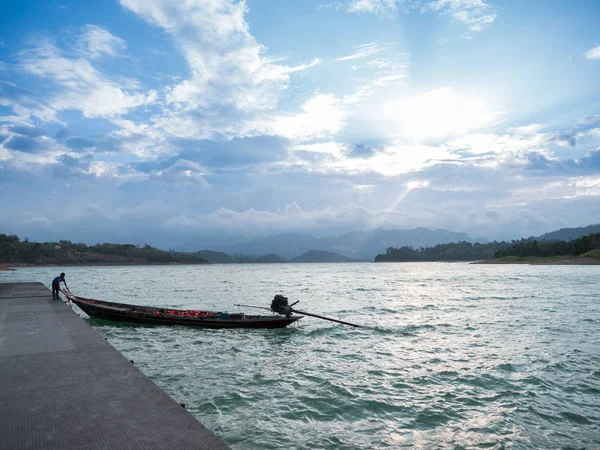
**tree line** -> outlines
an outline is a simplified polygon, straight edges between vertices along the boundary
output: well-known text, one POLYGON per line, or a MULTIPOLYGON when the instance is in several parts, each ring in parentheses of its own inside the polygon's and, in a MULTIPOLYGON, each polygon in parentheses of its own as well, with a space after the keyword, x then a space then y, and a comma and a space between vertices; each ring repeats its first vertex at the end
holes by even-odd
POLYGON ((539 241, 535 240, 526 242, 519 243, 510 247, 500 250, 494 254, 495 259, 509 256, 522 257, 545 257, 568 256, 568 255, 579 256, 596 250, 600 250, 600 233, 593 233, 586 236, 580 237, 571 241, 539 241))
POLYGON ((137 264, 153 264, 186 263, 190 264, 207 263, 207 261, 199 256, 194 254, 160 250, 149 245, 139 246, 128 244, 121 244, 103 243, 89 246, 83 243, 75 243, 65 240, 61 240, 57 242, 30 242, 26 237, 22 242, 17 235, 0 234, 0 262, 11 264, 124 264, 132 263, 137 264))
POLYGON ((479 243, 463 242, 439 244, 433 247, 414 249, 408 246, 404 246, 399 248, 391 247, 387 248, 386 253, 377 255, 374 262, 423 261, 469 261, 487 259, 493 258, 496 252, 511 245, 511 243, 505 242, 479 243))
POLYGON ((594 233, 569 241, 548 241, 524 240, 508 242, 504 241, 481 244, 477 243, 464 242, 440 244, 433 247, 414 249, 408 246, 396 248, 392 247, 387 248, 386 253, 377 255, 374 262, 443 261, 472 261, 506 257, 510 256, 517 257, 544 257, 565 256, 569 255, 578 256, 591 252, 600 251, 600 233, 594 233))

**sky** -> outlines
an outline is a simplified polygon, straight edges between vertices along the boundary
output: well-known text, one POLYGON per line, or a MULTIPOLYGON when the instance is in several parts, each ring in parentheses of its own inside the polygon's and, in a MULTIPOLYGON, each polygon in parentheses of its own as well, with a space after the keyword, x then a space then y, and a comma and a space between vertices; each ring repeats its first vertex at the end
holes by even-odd
POLYGON ((474 238, 511 239, 600 222, 600 2, 593 0, 548 0, 540 3, 517 0, 185 0, 101 0, 93 2, 62 0, 24 1, 3 3, 0 26, 0 232, 42 241, 64 239, 89 243, 106 242, 150 243, 167 249, 200 236, 257 236, 293 232, 322 236, 357 230, 427 227, 465 232, 474 238))

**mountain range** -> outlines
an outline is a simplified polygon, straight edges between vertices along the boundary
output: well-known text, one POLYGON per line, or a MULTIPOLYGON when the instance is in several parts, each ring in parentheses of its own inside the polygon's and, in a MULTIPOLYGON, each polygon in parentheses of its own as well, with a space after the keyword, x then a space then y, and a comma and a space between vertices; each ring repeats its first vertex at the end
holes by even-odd
POLYGON ((279 255, 286 259, 291 260, 312 250, 336 253, 352 260, 359 260, 372 261, 377 254, 385 252, 388 247, 410 246, 414 248, 429 247, 444 243, 465 241, 470 242, 483 242, 479 239, 475 240, 465 233, 448 231, 443 229, 433 230, 421 227, 410 230, 395 229, 391 230, 377 229, 366 231, 356 231, 337 236, 316 237, 304 234, 294 233, 282 234, 242 241, 227 245, 225 239, 218 239, 210 240, 205 238, 196 242, 189 242, 175 249, 181 251, 215 250, 232 255, 257 255, 274 254, 279 255))
MULTIPOLYGON (((198 255, 214 262, 245 262, 244 257, 261 257, 269 262, 279 262, 278 257, 289 261, 320 260, 321 258, 343 260, 343 259, 372 261, 377 254, 385 253, 387 248, 408 246, 413 248, 430 247, 440 244, 455 242, 487 243, 485 239, 473 239, 468 234, 440 229, 433 230, 421 227, 410 230, 398 229, 377 229, 366 231, 356 231, 336 236, 316 237, 298 233, 289 233, 251 239, 240 236, 204 236, 178 247, 174 250, 190 252, 207 251, 198 255), (311 254, 310 251, 327 252, 322 254, 311 254), (329 255, 325 257, 326 253, 335 253, 341 257, 329 255), (228 259, 227 255, 237 255, 228 259), (219 255, 210 253, 219 251, 219 255)), ((550 240, 570 240, 596 232, 600 232, 600 224, 576 228, 565 228, 527 239, 550 240)))
POLYGON ((563 228, 556 231, 551 232, 541 235, 536 239, 541 240, 555 240, 568 241, 576 239, 582 236, 588 235, 594 233, 600 233, 600 224, 595 224, 584 227, 570 228, 563 228))

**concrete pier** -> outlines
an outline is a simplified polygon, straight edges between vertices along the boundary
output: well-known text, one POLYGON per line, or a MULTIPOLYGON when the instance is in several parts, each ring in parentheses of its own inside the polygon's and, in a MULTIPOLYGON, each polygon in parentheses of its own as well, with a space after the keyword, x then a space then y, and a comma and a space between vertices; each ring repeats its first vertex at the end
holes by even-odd
POLYGON ((49 289, 41 283, 0 283, 0 449, 59 449, 63 450, 102 449, 118 450, 123 449, 204 449, 217 450, 230 448, 222 440, 206 428, 148 378, 62 301, 53 300, 49 289))

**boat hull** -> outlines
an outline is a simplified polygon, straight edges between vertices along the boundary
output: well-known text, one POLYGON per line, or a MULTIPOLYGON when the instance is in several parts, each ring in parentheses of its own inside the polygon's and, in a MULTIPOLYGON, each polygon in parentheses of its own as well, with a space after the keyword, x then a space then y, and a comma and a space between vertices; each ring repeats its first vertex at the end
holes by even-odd
POLYGON ((266 329, 283 328, 302 318, 303 316, 289 316, 274 315, 270 316, 220 313, 214 312, 206 312, 195 310, 177 310, 162 308, 156 308, 125 304, 119 304, 78 297, 72 295, 67 297, 91 317, 110 321, 152 325, 179 325, 215 329, 238 328, 259 328, 266 329))

